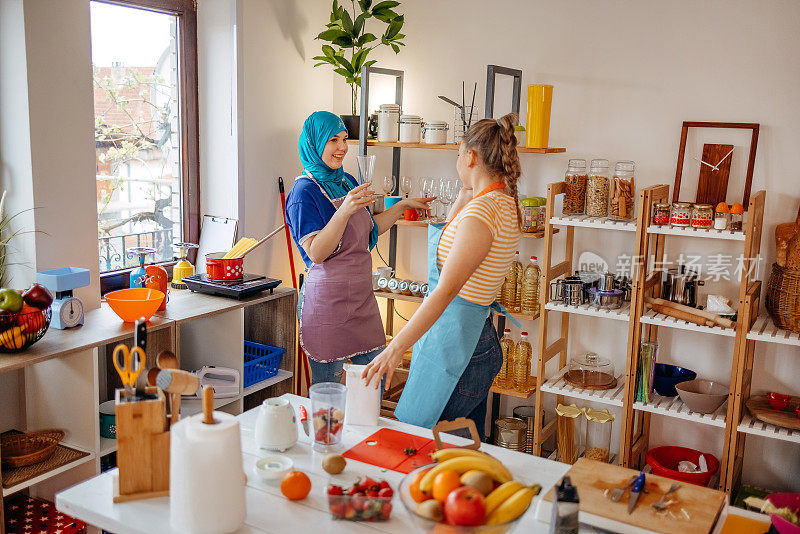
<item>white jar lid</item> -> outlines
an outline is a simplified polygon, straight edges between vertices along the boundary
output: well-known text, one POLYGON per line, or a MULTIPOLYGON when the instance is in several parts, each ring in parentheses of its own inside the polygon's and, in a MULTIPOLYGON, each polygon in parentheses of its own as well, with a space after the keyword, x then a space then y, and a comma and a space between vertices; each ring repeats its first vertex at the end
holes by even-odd
POLYGON ((422 118, 420 116, 414 115, 401 115, 400 118, 400 122, 409 123, 420 123, 422 122, 422 118))
POLYGON ((424 123, 424 128, 429 129, 433 129, 448 130, 449 128, 447 121, 428 121, 424 123))
POLYGON ((401 107, 397 104, 382 104, 378 107, 380 111, 399 111, 401 107))

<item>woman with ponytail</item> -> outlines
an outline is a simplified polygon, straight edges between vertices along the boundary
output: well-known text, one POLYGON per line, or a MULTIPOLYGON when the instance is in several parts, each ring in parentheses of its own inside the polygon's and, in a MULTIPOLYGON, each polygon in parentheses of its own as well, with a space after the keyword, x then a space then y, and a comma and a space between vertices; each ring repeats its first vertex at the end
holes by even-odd
POLYGON ((483 119, 468 130, 459 148, 457 170, 463 186, 445 225, 429 224, 429 292, 413 318, 366 368, 363 376, 377 387, 382 376, 386 374, 386 388, 390 387, 393 373, 407 349, 414 345, 410 373, 394 415, 402 421, 430 428, 439 421, 465 417, 473 418, 483 440, 489 389, 502 364, 502 352, 492 320, 492 310, 507 313, 494 300, 517 249, 521 235, 521 217, 516 186, 521 172, 514 129, 517 119, 516 113, 497 119, 483 119))

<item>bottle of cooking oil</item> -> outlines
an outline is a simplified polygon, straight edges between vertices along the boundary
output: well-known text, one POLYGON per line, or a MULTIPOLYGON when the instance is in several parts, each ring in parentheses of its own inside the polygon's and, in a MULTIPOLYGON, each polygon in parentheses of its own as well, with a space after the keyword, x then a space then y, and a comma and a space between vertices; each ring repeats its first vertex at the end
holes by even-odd
POLYGON ((496 298, 497 303, 498 303, 503 306, 506 306, 505 297, 504 292, 505 280, 505 278, 503 282, 498 289, 497 295, 496 298))
POLYGON ((522 285, 522 294, 521 309, 522 313, 535 313, 539 308, 539 284, 541 271, 538 265, 538 261, 536 256, 530 256, 530 262, 525 268, 522 285))
POLYGON ((523 276, 523 268, 520 259, 519 251, 517 251, 511 264, 507 279, 510 278, 513 282, 513 287, 509 296, 509 304, 507 307, 511 312, 518 313, 521 311, 521 296, 523 276))
POLYGON ((513 386, 517 391, 526 392, 530 378, 530 372, 532 353, 532 347, 528 340, 528 333, 524 331, 521 334, 520 340, 515 349, 513 363, 513 386))
POLYGON ((500 342, 503 358, 503 363, 501 369, 495 378, 494 383, 497 387, 504 388, 513 387, 512 372, 513 363, 512 363, 515 351, 515 343, 511 335, 510 329, 506 328, 500 342))
POLYGON ((512 264, 510 265, 500 289, 500 296, 498 300, 501 305, 502 305, 510 311, 515 311, 512 309, 513 305, 514 297, 516 290, 516 279, 512 264))

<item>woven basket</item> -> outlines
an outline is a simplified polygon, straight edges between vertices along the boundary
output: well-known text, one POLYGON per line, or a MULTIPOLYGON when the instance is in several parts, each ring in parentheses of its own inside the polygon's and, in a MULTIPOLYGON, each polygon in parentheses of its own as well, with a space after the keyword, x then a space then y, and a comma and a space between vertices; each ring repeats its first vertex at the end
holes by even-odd
POLYGON ((62 430, 50 429, 29 433, 3 435, 0 444, 2 452, 2 465, 14 468, 26 466, 41 462, 50 457, 58 444, 66 436, 62 430))
POLYGON ((767 286, 765 302, 765 307, 776 325, 780 328, 794 332, 800 332, 800 271, 785 269, 774 262, 767 286))

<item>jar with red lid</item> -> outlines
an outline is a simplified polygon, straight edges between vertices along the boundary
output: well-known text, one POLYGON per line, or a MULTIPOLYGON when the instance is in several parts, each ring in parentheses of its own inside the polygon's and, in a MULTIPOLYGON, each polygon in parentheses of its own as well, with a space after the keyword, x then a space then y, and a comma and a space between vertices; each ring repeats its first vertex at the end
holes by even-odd
POLYGON ((713 227, 713 222, 714 214, 713 207, 709 204, 695 204, 692 209, 691 226, 692 228, 709 229, 713 227))
POLYGON ((652 221, 654 225, 660 226, 669 225, 670 221, 670 204, 666 203, 654 203, 652 221))
POLYGON ((676 202, 672 204, 671 210, 670 225, 678 227, 689 227, 690 225, 692 213, 692 204, 684 202, 676 202))

